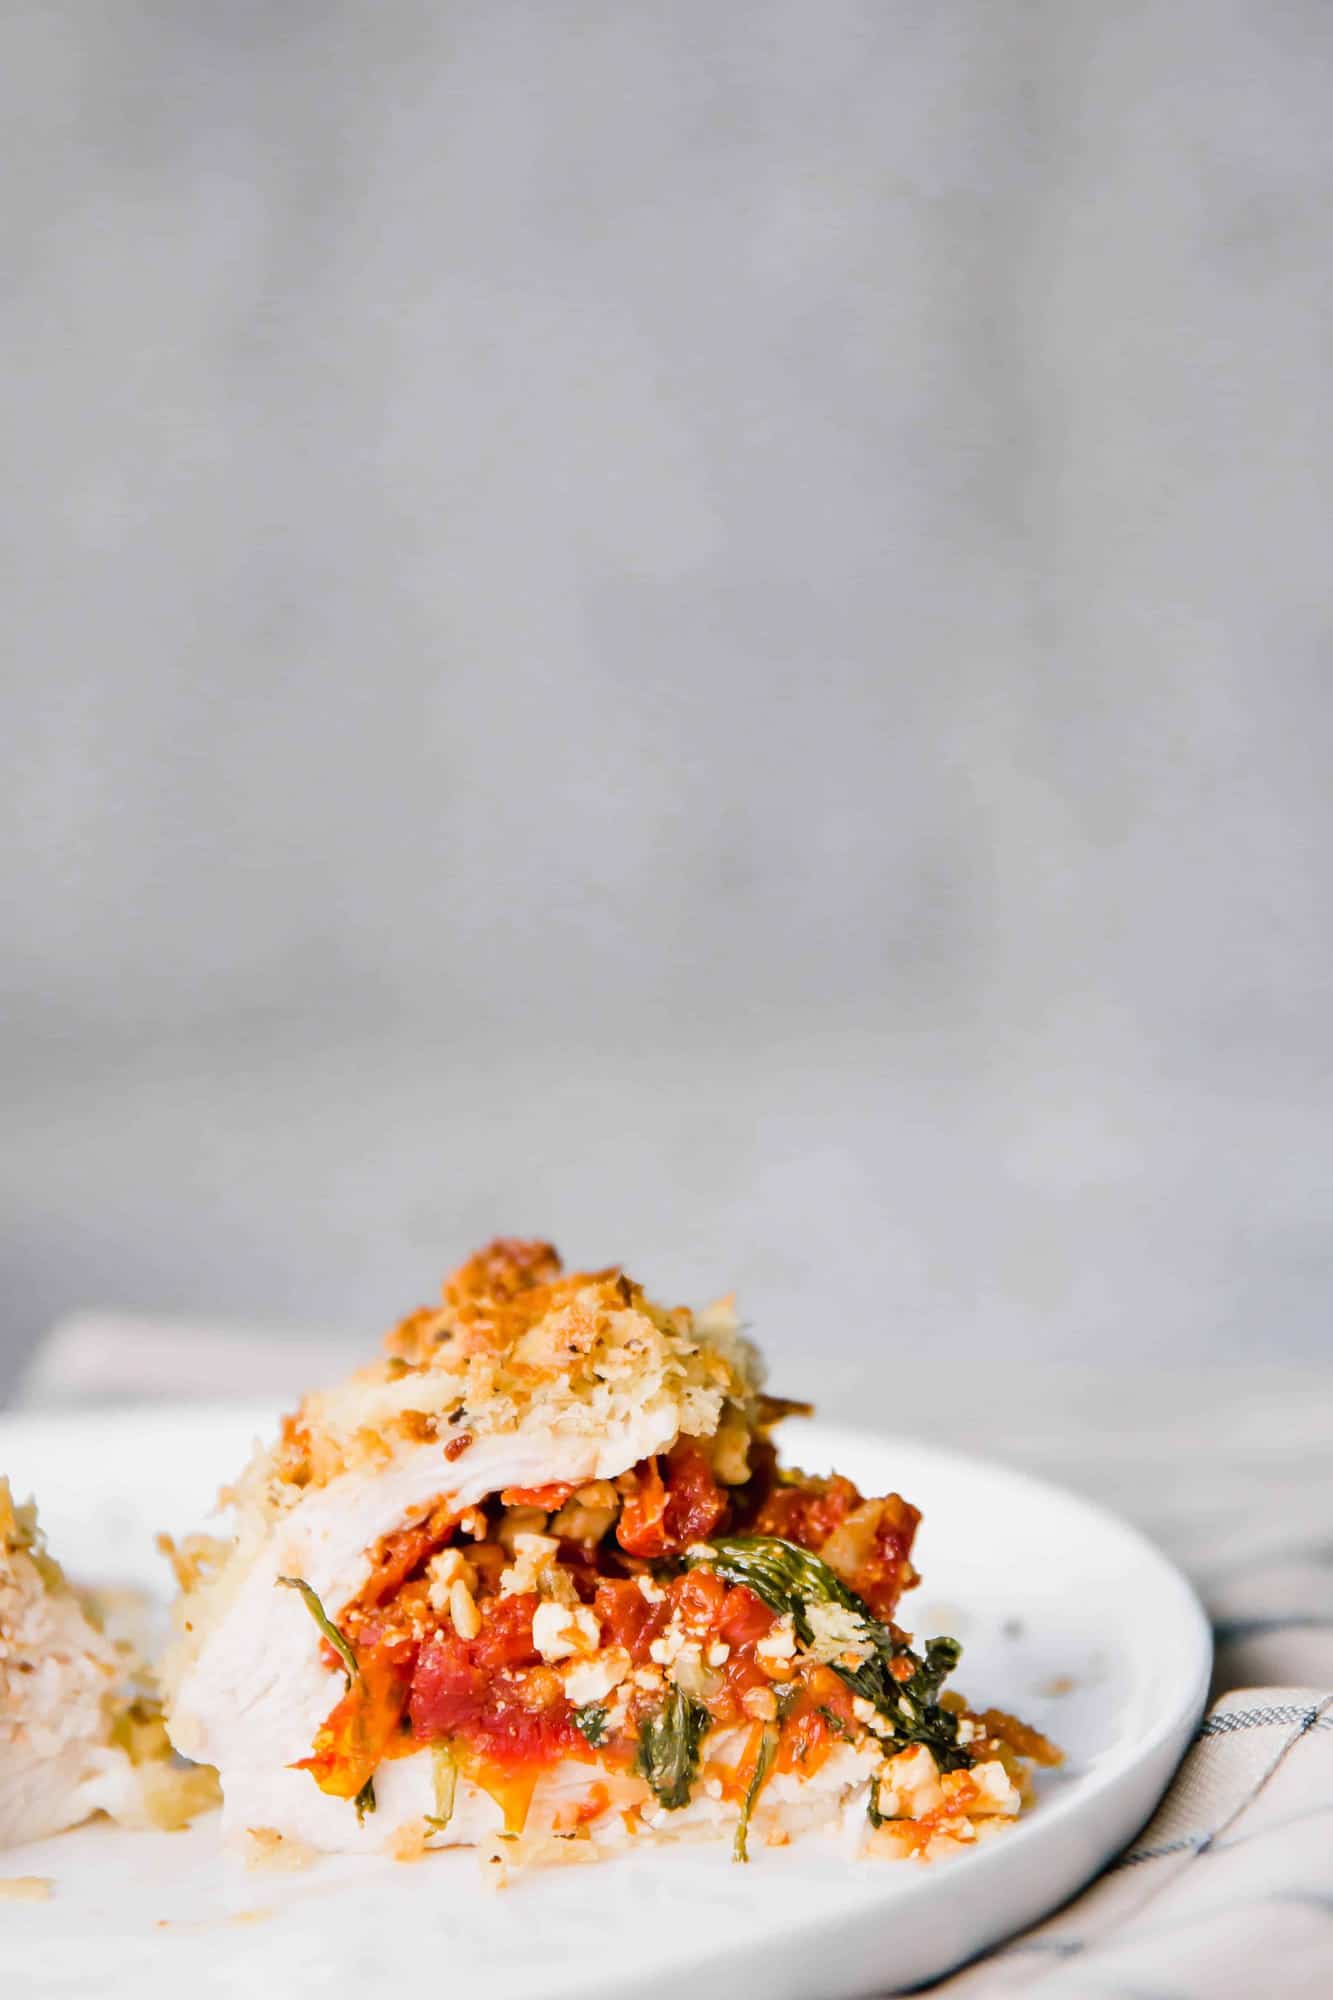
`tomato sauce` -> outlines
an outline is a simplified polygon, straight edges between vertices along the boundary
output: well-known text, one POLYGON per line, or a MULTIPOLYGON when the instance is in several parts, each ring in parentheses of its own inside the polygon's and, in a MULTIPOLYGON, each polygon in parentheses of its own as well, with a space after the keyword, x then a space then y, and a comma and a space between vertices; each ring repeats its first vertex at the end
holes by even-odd
MULTIPOLYGON (((623 1726, 593 1750, 578 1727, 559 1672, 541 1658, 533 1639, 536 1591, 500 1595, 500 1577, 512 1558, 493 1533, 500 1526, 492 1501, 488 1537, 457 1544, 470 1569, 479 1630, 467 1639, 430 1604, 429 1563, 457 1534, 457 1520, 444 1509, 376 1544, 369 1581, 339 1616, 361 1670, 322 1726, 303 1764, 325 1791, 354 1799, 379 1761, 446 1739, 469 1776, 500 1800, 507 1817, 518 1813, 540 1770, 573 1757, 627 1768, 634 1756, 640 1714, 661 1702, 660 1688, 622 1688, 623 1726)), ((755 1592, 701 1568, 650 1582, 645 1567, 717 1534, 739 1511, 698 1444, 687 1438, 618 1480, 622 1505, 615 1532, 598 1545, 562 1544, 559 1560, 597 1621, 599 1648, 623 1648, 633 1671, 651 1664, 653 1643, 674 1619, 694 1648, 699 1695, 718 1724, 754 1724, 753 1691, 781 1689, 776 1769, 811 1774, 853 1728, 849 1692, 830 1668, 806 1666, 786 1679, 759 1664, 755 1650, 775 1625, 774 1615, 755 1592)), ((892 1495, 871 1519, 856 1487, 846 1479, 770 1485, 760 1457, 758 1499, 740 1505, 741 1526, 817 1549, 860 1508, 856 1587, 881 1617, 903 1588, 917 1512, 892 1495)), ((500 1502, 554 1511, 570 1496, 568 1486, 507 1489, 500 1502)))
POLYGON ((401 1725, 411 1682, 411 1648, 391 1642, 361 1657, 357 1677, 316 1734, 311 1754, 295 1767, 309 1770, 322 1790, 338 1797, 354 1800, 385 1755, 392 1754, 401 1736, 401 1725))
POLYGON ((705 1540, 719 1532, 730 1511, 730 1503, 701 1447, 692 1440, 679 1440, 665 1459, 665 1475, 658 1457, 649 1458, 627 1478, 633 1482, 623 1504, 615 1535, 622 1549, 638 1558, 657 1559, 682 1552, 694 1541, 705 1540))
POLYGON ((423 1643, 417 1658, 406 1711, 414 1747, 442 1738, 458 1739, 491 1762, 506 1766, 543 1765, 588 1752, 586 1741, 576 1727, 558 1675, 541 1661, 532 1643, 532 1616, 538 1601, 531 1593, 490 1600, 482 1609, 482 1629, 475 1639, 465 1642, 450 1628, 440 1628, 423 1643))
POLYGON ((604 1644, 624 1647, 635 1666, 648 1661, 651 1643, 665 1627, 670 1614, 670 1601, 664 1596, 660 1602, 653 1602, 644 1596, 634 1578, 606 1578, 598 1582, 593 1600, 593 1608, 599 1622, 604 1644))

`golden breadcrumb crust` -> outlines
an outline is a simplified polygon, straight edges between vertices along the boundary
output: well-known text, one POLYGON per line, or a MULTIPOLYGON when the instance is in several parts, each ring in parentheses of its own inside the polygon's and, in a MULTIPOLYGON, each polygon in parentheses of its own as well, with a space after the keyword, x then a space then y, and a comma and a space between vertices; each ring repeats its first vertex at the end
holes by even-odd
POLYGON ((677 1405, 677 1431, 698 1437, 714 1434, 729 1403, 749 1412, 759 1387, 758 1359, 740 1335, 730 1300, 699 1314, 657 1306, 620 1267, 566 1273, 553 1245, 504 1237, 488 1244, 444 1280, 440 1304, 410 1313, 385 1339, 386 1356, 332 1389, 310 1395, 284 1424, 281 1440, 262 1468, 272 1499, 284 1504, 271 1485, 301 1488, 322 1485, 353 1467, 386 1463, 402 1446, 459 1437, 538 1428, 597 1435, 647 1403, 662 1397, 677 1405))

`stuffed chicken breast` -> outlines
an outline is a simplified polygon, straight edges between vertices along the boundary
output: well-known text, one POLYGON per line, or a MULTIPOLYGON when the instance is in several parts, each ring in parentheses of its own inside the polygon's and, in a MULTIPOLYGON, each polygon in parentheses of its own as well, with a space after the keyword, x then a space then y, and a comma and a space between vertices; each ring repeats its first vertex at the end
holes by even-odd
POLYGON ((852 1842, 914 1853, 965 1843, 1017 1813, 1027 1762, 1056 1754, 1010 1718, 976 1714, 940 1690, 958 1649, 943 1638, 915 1651, 894 1618, 910 1586, 917 1511, 900 1496, 864 1497, 850 1481, 779 1470, 769 1431, 797 1406, 768 1397, 729 1301, 700 1314, 658 1307, 620 1268, 566 1274, 550 1245, 504 1240, 488 1246, 446 1281, 440 1305, 414 1313, 387 1337, 385 1356, 337 1388, 309 1396, 231 1491, 234 1537, 185 1547, 177 1644, 167 1664, 170 1732, 179 1750, 220 1770, 229 1834, 408 1856, 434 1845, 508 1843, 500 1854, 594 1853, 647 1837, 723 1834, 743 1859, 756 1839, 777 1844, 810 1829, 845 1829, 852 1842))

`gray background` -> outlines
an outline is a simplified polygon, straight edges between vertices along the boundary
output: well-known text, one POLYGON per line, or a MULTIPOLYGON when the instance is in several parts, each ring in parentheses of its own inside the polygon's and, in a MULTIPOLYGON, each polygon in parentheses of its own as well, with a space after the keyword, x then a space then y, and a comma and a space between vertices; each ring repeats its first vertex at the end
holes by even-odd
POLYGON ((3 739, 6 1067, 0 1385, 53 1316, 89 1304, 377 1330, 494 1227, 553 1233, 574 1259, 620 1258, 673 1298, 734 1284, 768 1344, 848 1362, 902 1342, 938 1344, 942 1393, 966 1393, 946 1354, 1231 1358, 1327 1351, 1333 1181, 1329 747, 1333 23, 1320 4, 606 4, 43 4, 5 10, 4 601, 11 696, 3 739))

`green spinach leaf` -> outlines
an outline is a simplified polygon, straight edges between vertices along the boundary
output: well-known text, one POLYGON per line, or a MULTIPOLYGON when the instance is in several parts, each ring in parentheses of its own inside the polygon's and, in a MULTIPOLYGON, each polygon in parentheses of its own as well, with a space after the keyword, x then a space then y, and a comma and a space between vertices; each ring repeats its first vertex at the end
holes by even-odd
POLYGON ((748 1832, 751 1815, 763 1785, 771 1770, 779 1744, 779 1727, 771 1722, 764 1729, 754 1771, 747 1787, 733 1844, 733 1859, 738 1862, 748 1862, 748 1832))
POLYGON ((646 1780, 663 1807, 674 1811, 688 1804, 697 1770, 700 1740, 711 1722, 708 1711, 677 1688, 671 1687, 661 1708, 642 1718, 634 1769, 646 1780))
POLYGON ((592 1702, 573 1709, 572 1720, 591 1748, 598 1748, 606 1741, 608 1712, 604 1705, 592 1702))
POLYGON ((361 1679, 359 1666, 354 1651, 344 1635, 328 1616, 318 1595, 310 1584, 301 1578, 283 1576, 276 1579, 276 1585, 294 1589, 299 1593, 307 1609, 327 1642, 339 1657, 346 1675, 349 1688, 361 1679))
POLYGON ((728 1583, 745 1585, 776 1613, 791 1615, 798 1637, 808 1645, 814 1637, 806 1606, 812 1603, 835 1604, 852 1615, 873 1651, 853 1668, 834 1661, 833 1669, 853 1693, 869 1701, 892 1726, 892 1737, 885 1739, 886 1751, 924 1743, 942 1770, 969 1767, 973 1759, 957 1739, 957 1718, 937 1704, 940 1687, 961 1656, 961 1648, 954 1638, 932 1638, 921 1655, 895 1637, 817 1555, 775 1536, 726 1537, 685 1551, 686 1567, 712 1566, 728 1583))

